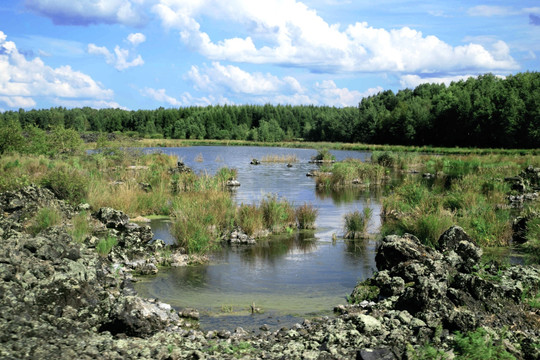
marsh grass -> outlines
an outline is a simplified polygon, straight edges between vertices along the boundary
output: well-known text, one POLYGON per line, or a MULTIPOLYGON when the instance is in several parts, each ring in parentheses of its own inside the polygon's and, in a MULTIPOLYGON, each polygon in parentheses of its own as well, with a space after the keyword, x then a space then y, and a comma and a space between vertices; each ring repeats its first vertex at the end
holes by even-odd
POLYGON ((38 211, 30 222, 28 229, 30 234, 35 235, 46 229, 60 224, 62 220, 62 215, 58 209, 50 207, 44 207, 38 210, 38 211))
POLYGON ((195 158, 194 160, 197 162, 203 162, 204 160, 202 153, 199 153, 195 158))
POLYGON ((319 149, 316 155, 312 157, 312 160, 315 161, 319 161, 328 162, 335 161, 336 158, 335 157, 327 148, 321 148, 323 149, 319 149))
POLYGON ((298 162, 298 157, 294 154, 276 155, 278 154, 268 154, 270 155, 266 155, 261 158, 261 162, 274 163, 294 163, 298 162))
POLYGON ((275 195, 268 195, 261 200, 260 208, 262 210, 265 227, 269 229, 273 232, 278 232, 288 227, 295 226, 296 222, 295 211, 292 205, 284 199, 280 199, 275 195))
POLYGON ((332 166, 322 168, 321 171, 322 171, 321 175, 316 178, 316 185, 320 188, 324 188, 335 189, 354 185, 355 184, 367 185, 380 183, 385 179, 386 171, 383 166, 376 164, 366 163, 356 159, 346 159, 346 160, 332 164, 332 166))
POLYGON ((364 207, 362 212, 355 210, 354 212, 346 214, 344 217, 344 227, 345 233, 344 237, 348 239, 355 239, 364 238, 367 236, 368 232, 369 223, 372 217, 372 209, 369 207, 364 207))
POLYGON ((219 247, 220 238, 224 231, 232 228, 234 221, 235 207, 228 193, 222 191, 210 190, 202 192, 189 192, 175 198, 173 206, 171 231, 176 240, 178 245, 186 249, 187 253, 206 253, 219 247))
POLYGON ((253 236, 259 232, 259 231, 264 230, 264 222, 262 209, 256 205, 252 204, 242 204, 236 208, 235 223, 246 233, 253 236))
POLYGON ((447 157, 429 157, 422 155, 426 169, 448 175, 440 175, 432 182, 426 181, 418 177, 409 177, 394 189, 383 201, 383 234, 409 232, 420 238, 424 243, 433 245, 443 231, 451 225, 456 224, 464 228, 470 236, 482 246, 493 246, 508 245, 512 235, 510 210, 505 206, 510 189, 509 184, 503 180, 506 176, 514 176, 520 172, 523 165, 535 160, 531 157, 515 158, 500 155, 482 156, 463 156, 447 159, 447 157))
POLYGON ((310 204, 304 203, 304 204, 296 208, 295 213, 299 230, 300 229, 315 229, 315 222, 319 211, 310 204))

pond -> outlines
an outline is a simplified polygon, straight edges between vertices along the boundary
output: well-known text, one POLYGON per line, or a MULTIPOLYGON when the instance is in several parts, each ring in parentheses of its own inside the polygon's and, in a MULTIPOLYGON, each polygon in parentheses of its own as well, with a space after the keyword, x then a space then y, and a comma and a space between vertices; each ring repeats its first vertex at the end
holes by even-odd
MULTIPOLYGON (((159 274, 136 283, 136 289, 141 296, 154 297, 179 308, 196 307, 201 313, 200 325, 202 329, 233 329, 238 326, 253 330, 264 324, 279 327, 297 322, 306 317, 318 315, 331 315, 334 306, 344 302, 357 282, 370 277, 376 268, 374 258, 375 240, 353 241, 342 239, 345 214, 369 206, 374 211, 368 232, 376 233, 380 225, 380 192, 357 188, 338 192, 316 190, 314 179, 305 175, 319 167, 308 162, 316 154, 316 150, 260 147, 197 146, 182 148, 150 148, 146 151, 159 151, 176 156, 196 172, 214 173, 223 166, 237 169, 240 186, 231 193, 236 203, 257 203, 268 194, 275 194, 297 204, 310 203, 319 210, 315 231, 296 232, 289 235, 274 236, 260 240, 254 246, 226 246, 211 255, 210 264, 161 270, 159 274), (262 159, 266 155, 295 155, 298 161, 287 167, 285 163, 263 163, 259 165, 249 165, 252 158, 262 159), (251 304, 261 309, 263 313, 251 314, 251 304)), ((155 236, 167 242, 173 241, 168 231, 168 223, 164 221, 153 221, 152 226, 155 236)), ((354 158, 364 160, 370 157, 370 153, 355 151, 331 151, 337 159, 354 158)))

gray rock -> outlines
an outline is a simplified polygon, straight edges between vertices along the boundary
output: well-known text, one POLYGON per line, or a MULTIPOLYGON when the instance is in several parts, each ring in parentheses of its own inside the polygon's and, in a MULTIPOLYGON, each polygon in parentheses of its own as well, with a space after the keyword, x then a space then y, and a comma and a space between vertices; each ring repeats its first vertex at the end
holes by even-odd
POLYGON ((124 213, 118 210, 106 207, 102 207, 104 208, 100 208, 96 215, 96 218, 106 225, 107 228, 112 228, 118 230, 122 230, 126 228, 126 226, 129 222, 129 217, 124 213))

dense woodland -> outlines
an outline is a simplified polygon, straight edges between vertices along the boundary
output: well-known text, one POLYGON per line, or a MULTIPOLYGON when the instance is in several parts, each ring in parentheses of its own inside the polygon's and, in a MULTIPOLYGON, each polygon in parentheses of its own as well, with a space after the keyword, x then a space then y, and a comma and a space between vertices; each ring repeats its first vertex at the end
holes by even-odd
MULTIPOLYGON (((0 132, 7 136, 19 132, 23 134, 36 129, 53 130, 58 127, 84 132, 120 132, 148 137, 182 139, 228 139, 270 141, 304 140, 385 144, 480 147, 540 148, 540 73, 528 72, 508 76, 504 79, 488 74, 449 84, 421 84, 413 90, 407 88, 396 93, 388 90, 362 100, 358 107, 339 108, 322 106, 258 105, 190 107, 165 109, 128 111, 119 109, 65 108, 26 111, 22 109, 0 113, 0 132)), ((0 154, 8 148, 5 137, 0 142, 0 154)))

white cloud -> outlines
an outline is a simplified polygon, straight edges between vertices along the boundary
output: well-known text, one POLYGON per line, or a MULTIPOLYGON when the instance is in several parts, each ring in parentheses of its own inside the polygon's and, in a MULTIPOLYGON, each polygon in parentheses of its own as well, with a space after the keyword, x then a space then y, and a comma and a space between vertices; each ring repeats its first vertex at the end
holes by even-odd
POLYGON ((400 78, 400 83, 403 88, 409 88, 413 89, 417 87, 417 86, 421 84, 428 83, 443 84, 448 85, 452 82, 456 82, 462 80, 466 80, 471 77, 475 77, 478 75, 462 75, 443 77, 421 77, 417 75, 405 75, 400 78))
POLYGON ((471 16, 489 17, 494 16, 504 16, 511 15, 516 13, 511 7, 499 6, 480 5, 468 9, 467 14, 471 16))
MULTIPOLYGON (((87 50, 89 54, 104 56, 107 63, 113 65, 117 70, 122 71, 132 67, 141 66, 145 63, 140 54, 134 57, 129 49, 120 48, 117 44, 112 54, 106 47, 101 47, 91 43, 88 45, 87 50)), ((136 46, 146 40, 145 36, 139 32, 135 34, 131 34, 127 37, 127 41, 136 46)))
POLYGON ((228 1, 208 0, 189 1, 185 0, 161 0, 152 9, 161 19, 164 26, 179 30, 181 40, 188 46, 210 59, 215 60, 304 67, 316 72, 446 72, 475 70, 479 71, 514 70, 519 66, 507 51, 495 53, 478 44, 473 43, 454 47, 433 36, 425 36, 420 32, 406 27, 390 30, 370 27, 367 23, 356 23, 343 29, 338 25, 329 25, 313 10, 295 0, 278 0, 270 2, 257 2, 249 0, 232 0, 228 1), (217 42, 213 41, 196 20, 204 17, 224 19, 243 25, 248 36, 227 38, 217 42))
POLYGON ((206 66, 202 69, 194 65, 188 73, 187 78, 193 82, 197 90, 209 90, 213 91, 221 89, 238 93, 256 95, 272 93, 279 93, 295 91, 301 91, 301 87, 297 81, 293 78, 289 77, 282 79, 270 74, 257 73, 250 73, 243 70, 238 67, 230 65, 223 66, 218 62, 213 62, 211 67, 206 66))
MULTIPOLYGON (((363 92, 342 88, 338 88, 334 81, 326 80, 316 83, 311 87, 304 86, 295 78, 291 76, 278 77, 268 73, 264 74, 257 72, 251 73, 231 65, 223 65, 218 62, 213 62, 211 66, 193 66, 187 74, 186 79, 190 80, 196 90, 210 95, 206 98, 219 98, 226 94, 239 99, 243 103, 276 103, 296 105, 307 104, 336 106, 340 107, 347 106, 356 106, 362 98, 382 91, 382 87, 373 88, 363 92)), ((191 99, 186 99, 181 102, 185 104, 191 99)))
POLYGON ((316 84, 316 88, 318 91, 318 97, 322 100, 324 105, 343 107, 346 106, 356 106, 362 99, 362 98, 377 94, 384 89, 380 86, 376 88, 371 88, 364 92, 360 92, 355 90, 350 90, 346 88, 338 88, 334 81, 330 80, 326 80, 316 84))
POLYGON ((128 35, 127 40, 134 46, 136 46, 146 41, 146 37, 144 34, 140 33, 132 33, 128 35))
POLYGON ((167 95, 165 89, 144 88, 144 89, 140 91, 141 95, 152 98, 153 99, 159 102, 166 103, 173 106, 182 106, 182 102, 172 97, 167 95))
POLYGON ((113 24, 118 23, 133 26, 142 25, 146 20, 141 6, 145 1, 133 0, 34 0, 26 0, 25 4, 27 8, 41 15, 51 18, 55 24, 70 25, 84 25, 105 23, 106 24, 113 24))
POLYGON ((0 101, 13 108, 19 107, 28 108, 36 105, 35 97, 43 97, 53 99, 68 100, 76 102, 83 101, 110 101, 113 96, 113 90, 104 89, 102 85, 93 80, 90 76, 74 70, 69 66, 63 66, 56 68, 52 68, 46 65, 39 57, 29 60, 19 53, 14 42, 6 40, 7 36, 0 30, 0 101))

